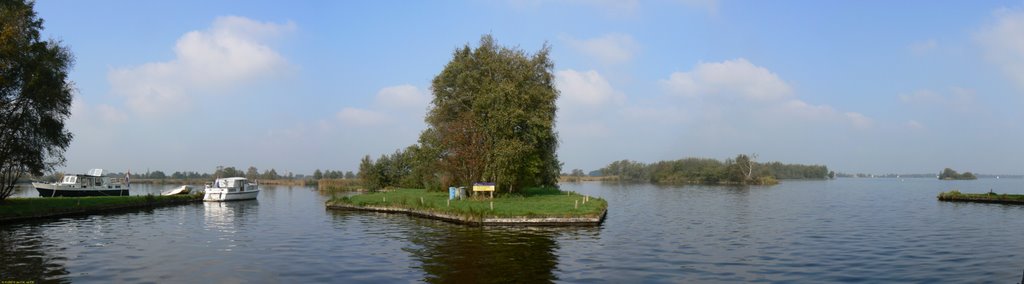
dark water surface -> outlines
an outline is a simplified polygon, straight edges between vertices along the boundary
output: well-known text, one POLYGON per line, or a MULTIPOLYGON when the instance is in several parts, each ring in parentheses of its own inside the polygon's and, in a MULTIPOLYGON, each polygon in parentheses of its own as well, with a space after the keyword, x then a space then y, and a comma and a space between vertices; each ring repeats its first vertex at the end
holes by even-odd
MULTIPOLYGON (((563 184, 562 188, 607 198, 611 211, 601 227, 549 228, 476 228, 398 215, 324 210, 327 197, 308 187, 264 187, 257 201, 205 203, 123 213, 32 222, 0 227, 0 280, 44 280, 57 282, 200 283, 284 283, 505 282, 607 282, 611 283, 700 282, 864 282, 1015 283, 1020 281, 1024 262, 1024 206, 936 202, 937 193, 954 188, 964 191, 1024 193, 1024 179, 986 179, 974 181, 940 181, 928 179, 841 179, 830 181, 788 181, 773 187, 668 187, 591 183, 563 184)), ((156 192, 174 187, 136 185, 132 193, 156 192)))

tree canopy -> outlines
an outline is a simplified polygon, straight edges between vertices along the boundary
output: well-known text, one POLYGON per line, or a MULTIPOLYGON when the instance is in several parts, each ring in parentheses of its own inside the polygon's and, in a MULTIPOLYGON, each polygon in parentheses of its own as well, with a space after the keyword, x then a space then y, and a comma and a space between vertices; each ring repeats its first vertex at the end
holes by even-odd
POLYGON ((553 64, 549 57, 550 47, 546 44, 536 53, 528 54, 522 50, 497 45, 491 35, 483 35, 476 49, 467 45, 455 51, 452 59, 432 81, 432 105, 426 118, 429 128, 421 134, 421 147, 436 150, 427 152, 436 153, 442 173, 449 175, 459 184, 468 184, 479 181, 495 182, 500 190, 512 191, 523 186, 556 185, 562 164, 557 159, 556 150, 558 146, 557 134, 554 130, 558 92, 554 85, 553 64))
POLYGON ((14 184, 25 174, 40 175, 65 162, 63 154, 74 136, 65 128, 65 120, 69 117, 72 102, 73 84, 67 77, 74 60, 72 53, 58 41, 41 39, 40 32, 43 28, 43 20, 37 17, 33 2, 15 0, 0 2, 0 201, 13 194, 14 184))
POLYGON ((829 172, 826 166, 818 165, 783 164, 778 162, 758 163, 751 156, 740 154, 734 159, 728 159, 723 162, 715 159, 695 158, 686 158, 673 161, 661 161, 650 164, 627 160, 615 161, 600 170, 603 175, 614 176, 623 181, 646 182, 662 184, 773 184, 782 179, 824 179, 829 177, 829 172))
POLYGON ((939 178, 941 180, 973 180, 978 178, 972 173, 970 172, 959 173, 951 168, 946 168, 940 173, 939 178))
POLYGON ((451 60, 432 81, 432 102, 425 120, 429 127, 421 133, 418 143, 373 161, 369 156, 362 158, 358 175, 371 189, 394 185, 440 188, 455 184, 467 186, 475 182, 495 182, 499 191, 509 192, 527 186, 556 186, 561 167, 556 154, 558 143, 557 134, 554 129, 558 92, 554 86, 553 64, 549 57, 550 47, 545 44, 537 53, 529 54, 520 49, 497 45, 491 35, 483 35, 477 48, 471 48, 468 44, 455 50, 451 60))

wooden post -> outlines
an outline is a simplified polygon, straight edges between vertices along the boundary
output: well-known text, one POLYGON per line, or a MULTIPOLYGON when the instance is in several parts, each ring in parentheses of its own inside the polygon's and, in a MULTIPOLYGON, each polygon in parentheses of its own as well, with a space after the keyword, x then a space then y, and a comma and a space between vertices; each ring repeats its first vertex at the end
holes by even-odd
POLYGON ((578 209, 579 201, 580 200, 575 200, 575 202, 574 209, 578 209))
POLYGON ((491 201, 490 204, 490 210, 493 211, 493 201, 491 201))
POLYGON ((445 206, 450 207, 450 200, 451 202, 450 198, 448 201, 447 199, 447 205, 445 206))
POLYGON ((421 205, 424 205, 425 204, 424 199, 421 195, 420 200, 421 198, 421 205))

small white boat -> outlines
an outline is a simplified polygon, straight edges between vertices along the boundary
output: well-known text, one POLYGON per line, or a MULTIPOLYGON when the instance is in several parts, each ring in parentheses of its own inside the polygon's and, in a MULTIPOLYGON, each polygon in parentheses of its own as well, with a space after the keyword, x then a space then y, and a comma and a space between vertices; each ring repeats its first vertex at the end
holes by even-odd
POLYGON ((234 177, 230 178, 217 178, 213 184, 207 184, 205 188, 204 201, 222 201, 243 200, 256 199, 259 193, 258 183, 252 184, 245 178, 241 177, 234 177))
POLYGON ((161 195, 167 196, 174 195, 185 194, 189 194, 191 191, 191 187, 187 185, 183 185, 181 186, 161 193, 161 195))
POLYGON ((59 182, 55 183, 32 183, 41 197, 70 197, 93 196, 125 196, 129 195, 129 185, 126 179, 106 177, 102 169, 92 169, 87 174, 67 175, 59 182))

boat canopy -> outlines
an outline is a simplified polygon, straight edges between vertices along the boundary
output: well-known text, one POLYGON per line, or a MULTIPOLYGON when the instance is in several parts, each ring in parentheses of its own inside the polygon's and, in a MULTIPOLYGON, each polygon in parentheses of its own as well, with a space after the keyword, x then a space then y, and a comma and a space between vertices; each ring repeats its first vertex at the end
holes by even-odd
POLYGON ((214 187, 222 187, 233 188, 239 185, 247 183, 247 179, 243 177, 233 177, 229 178, 222 178, 216 179, 214 187))
POLYGON ((97 177, 102 177, 103 175, 104 170, 102 169, 90 169, 85 175, 97 177))

